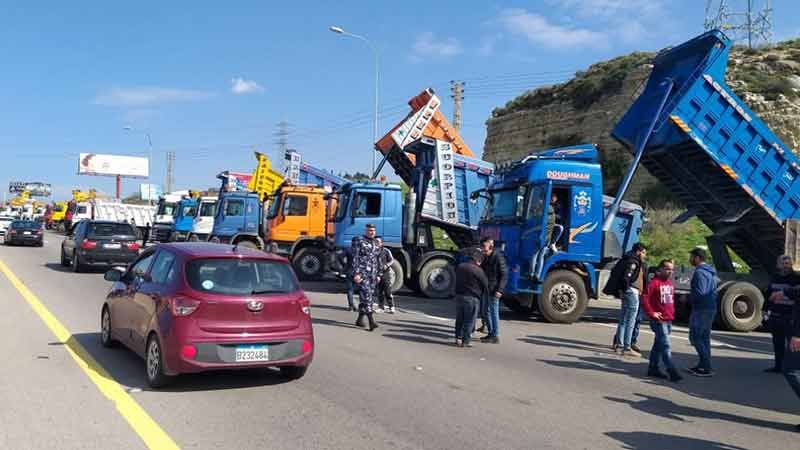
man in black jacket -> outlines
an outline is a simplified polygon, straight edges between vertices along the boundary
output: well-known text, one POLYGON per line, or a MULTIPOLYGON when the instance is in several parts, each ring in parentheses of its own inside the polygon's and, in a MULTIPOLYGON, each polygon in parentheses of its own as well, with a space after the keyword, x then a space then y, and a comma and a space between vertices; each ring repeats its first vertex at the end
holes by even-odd
POLYGON ((488 283, 486 275, 480 267, 482 256, 481 251, 477 249, 469 249, 466 253, 468 260, 458 265, 456 269, 456 289, 455 287, 457 310, 455 325, 455 344, 459 347, 472 347, 471 340, 471 335, 481 298, 486 295, 488 283))
MULTIPOLYGON (((798 286, 790 292, 794 302, 792 313, 792 319, 791 336, 783 364, 783 369, 785 377, 796 395, 800 398, 800 298, 798 298, 798 286)), ((800 423, 794 428, 800 433, 800 423)))
POLYGON ((488 287, 485 316, 488 318, 488 336, 481 338, 481 342, 493 343, 495 344, 499 343, 499 302, 502 296, 508 280, 508 270, 505 258, 500 252, 494 249, 494 241, 488 237, 481 240, 481 251, 483 255, 483 259, 481 266, 488 279, 488 287))
POLYGON ((790 291, 792 287, 800 285, 800 275, 794 272, 792 258, 788 255, 783 255, 778 258, 776 266, 776 273, 771 280, 765 296, 764 308, 764 325, 772 335, 775 359, 774 367, 765 370, 766 372, 777 373, 782 373, 784 355, 791 336, 791 327, 792 311, 794 302, 791 298, 790 291))
POLYGON ((644 280, 646 269, 644 262, 646 255, 646 247, 640 243, 635 243, 632 248, 613 268, 603 292, 608 295, 614 295, 622 301, 616 339, 614 343, 614 350, 621 349, 623 356, 639 356, 641 354, 631 348, 635 325, 639 314, 639 300, 645 284, 644 280))

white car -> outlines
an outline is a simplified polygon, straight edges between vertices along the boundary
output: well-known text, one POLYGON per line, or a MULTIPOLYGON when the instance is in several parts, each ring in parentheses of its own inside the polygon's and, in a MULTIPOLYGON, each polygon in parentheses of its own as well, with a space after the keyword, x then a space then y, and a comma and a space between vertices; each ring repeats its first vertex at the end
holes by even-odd
POLYGON ((15 220, 15 218, 11 216, 3 215, 5 216, 0 216, 0 235, 4 236, 7 229, 10 223, 15 220))

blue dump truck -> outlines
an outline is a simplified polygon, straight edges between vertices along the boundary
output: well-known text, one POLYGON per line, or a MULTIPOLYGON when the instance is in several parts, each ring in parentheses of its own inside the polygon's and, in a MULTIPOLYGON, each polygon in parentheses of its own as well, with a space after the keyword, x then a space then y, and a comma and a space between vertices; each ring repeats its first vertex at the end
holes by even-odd
MULTIPOLYGON (((720 324, 731 330, 748 331, 760 325, 764 299, 761 292, 780 254, 789 254, 796 260, 800 254, 797 220, 800 216, 800 160, 724 82, 731 42, 721 31, 710 31, 676 47, 665 50, 656 56, 652 73, 643 91, 613 129, 612 135, 633 153, 633 168, 641 164, 675 194, 688 209, 677 220, 685 220, 695 215, 714 232, 706 241, 721 280, 718 293, 720 324), (750 274, 736 274, 729 251, 733 251, 751 267, 750 274)), ((689 273, 677 278, 679 292, 686 293, 689 273)), ((622 195, 628 186, 625 181, 620 188, 622 195)))
POLYGON ((171 230, 169 238, 171 242, 188 240, 193 228, 195 216, 197 215, 199 206, 199 199, 191 195, 183 198, 177 203, 173 212, 173 221, 171 225, 171 230))
POLYGON ((499 166, 492 183, 485 190, 473 192, 473 197, 485 197, 488 201, 486 212, 479 226, 480 237, 491 237, 505 254, 510 267, 510 275, 503 299, 504 304, 513 310, 526 313, 536 310, 548 321, 558 323, 571 323, 579 319, 587 307, 589 298, 596 298, 607 277, 608 268, 637 242, 643 223, 643 210, 637 205, 626 202, 613 203, 613 198, 603 195, 603 181, 597 150, 591 143, 538 152, 514 163, 499 166), (611 217, 611 227, 603 233, 603 222, 611 217), (611 215, 611 205, 617 205, 616 215, 611 215))

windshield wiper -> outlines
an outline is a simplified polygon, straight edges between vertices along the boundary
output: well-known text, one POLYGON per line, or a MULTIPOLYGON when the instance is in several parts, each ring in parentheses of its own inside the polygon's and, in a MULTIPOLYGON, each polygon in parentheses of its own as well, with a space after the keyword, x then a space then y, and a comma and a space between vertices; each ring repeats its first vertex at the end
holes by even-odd
POLYGON ((281 290, 258 290, 254 289, 251 293, 251 295, 271 294, 274 293, 285 293, 285 291, 281 290))

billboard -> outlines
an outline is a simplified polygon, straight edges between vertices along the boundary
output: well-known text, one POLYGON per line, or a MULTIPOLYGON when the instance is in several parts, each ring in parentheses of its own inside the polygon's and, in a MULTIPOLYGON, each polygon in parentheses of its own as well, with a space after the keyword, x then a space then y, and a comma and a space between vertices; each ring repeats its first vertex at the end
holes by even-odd
POLYGON ((140 198, 143 200, 157 200, 162 193, 161 186, 154 184, 140 184, 140 198))
POLYGON ((39 197, 49 197, 52 193, 52 188, 50 184, 39 182, 27 182, 13 181, 9 183, 9 193, 21 193, 27 191, 30 196, 39 197))
POLYGON ((117 176, 143 178, 149 177, 148 159, 143 157, 137 157, 88 153, 80 153, 79 160, 78 175, 117 176))

